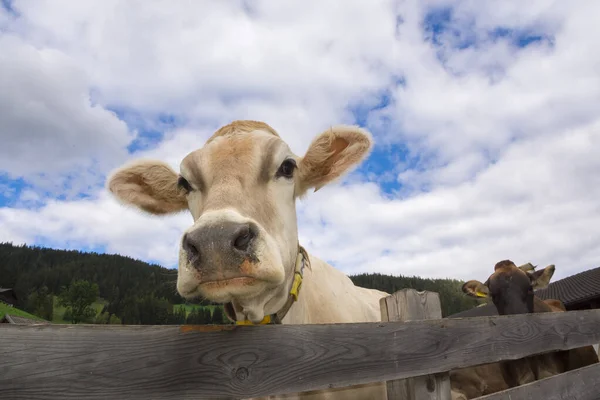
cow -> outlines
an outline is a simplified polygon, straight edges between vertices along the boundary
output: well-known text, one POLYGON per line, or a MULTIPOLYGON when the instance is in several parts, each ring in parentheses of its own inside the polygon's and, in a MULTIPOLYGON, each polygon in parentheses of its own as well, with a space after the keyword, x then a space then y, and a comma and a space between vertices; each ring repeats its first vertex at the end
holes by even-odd
MULTIPOLYGON (((375 322, 381 321, 379 300, 389 293, 355 286, 348 276, 304 249, 298 239, 296 200, 312 189, 316 191, 347 173, 369 154, 373 141, 369 132, 357 126, 343 125, 333 126, 314 137, 303 157, 295 155, 272 127, 261 121, 238 120, 220 128, 199 148, 186 155, 181 162, 179 174, 163 161, 141 159, 128 163, 113 171, 107 179, 107 188, 121 203, 154 215, 164 215, 188 211, 194 220, 180 237, 176 289, 186 299, 201 297, 223 304, 227 316, 237 324, 313 324, 375 322)), ((387 399, 385 381, 343 388, 318 390, 302 393, 271 397, 290 399, 387 399)))
MULTIPOLYGON (((462 286, 463 293, 478 298, 491 298, 498 311, 499 315, 507 315, 548 312, 563 312, 567 309, 559 300, 551 299, 543 301, 534 294, 534 290, 547 286, 555 271, 555 265, 549 265, 543 269, 535 271, 533 266, 529 263, 518 268, 511 260, 502 260, 495 265, 494 272, 484 284, 474 279, 467 282, 462 286)), ((585 366, 598 362, 598 357, 592 346, 585 347, 563 351, 557 351, 528 357, 518 360, 512 360, 500 362, 503 375, 509 387, 514 387, 585 366)))
MULTIPOLYGON (((465 400, 472 399, 504 390, 510 389, 511 387, 505 377, 505 373, 500 362, 485 364, 453 370, 449 373, 451 384, 451 388, 452 400, 465 400)), ((542 301, 556 311, 566 311, 564 305, 559 300, 551 299, 542 301)), ((529 375, 525 380, 533 380, 533 372, 525 367, 525 373, 529 375)))
POLYGON ((451 396, 452 400, 466 400, 475 398, 505 390, 510 388, 504 377, 500 362, 478 365, 449 371, 451 387, 451 396))

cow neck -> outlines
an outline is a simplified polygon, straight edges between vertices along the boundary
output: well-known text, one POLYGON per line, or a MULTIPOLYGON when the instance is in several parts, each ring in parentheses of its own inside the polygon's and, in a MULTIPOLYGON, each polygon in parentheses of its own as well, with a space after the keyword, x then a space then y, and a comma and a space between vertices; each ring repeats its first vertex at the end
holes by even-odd
POLYGON ((310 267, 310 261, 307 252, 302 246, 298 245, 298 252, 295 264, 294 276, 287 300, 280 310, 275 313, 267 315, 257 324, 255 324, 251 321, 247 320, 236 320, 235 311, 231 302, 225 304, 224 309, 225 313, 230 320, 235 322, 236 325, 256 325, 277 324, 281 324, 284 317, 285 317, 292 306, 298 299, 298 298, 304 275, 303 275, 305 266, 310 267))

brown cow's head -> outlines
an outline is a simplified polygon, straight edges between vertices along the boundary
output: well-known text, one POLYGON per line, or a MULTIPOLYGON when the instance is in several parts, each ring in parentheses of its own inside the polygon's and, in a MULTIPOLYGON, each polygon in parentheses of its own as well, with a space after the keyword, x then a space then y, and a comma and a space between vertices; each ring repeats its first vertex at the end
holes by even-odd
POLYGON ((316 137, 303 157, 296 156, 274 130, 265 123, 253 121, 236 121, 221 128, 200 148, 189 153, 181 162, 179 174, 160 161, 141 160, 117 169, 108 179, 108 188, 119 200, 152 214, 166 214, 189 210, 194 222, 182 235, 180 245, 177 290, 185 298, 202 297, 219 302, 232 302, 238 319, 246 318, 256 323, 266 315, 277 311, 285 302, 291 285, 298 248, 298 239, 295 199, 311 188, 318 189, 347 172, 367 155, 372 143, 370 133, 353 126, 334 126, 316 137))
POLYGON ((555 265, 550 265, 541 270, 535 271, 533 266, 528 263, 518 268, 511 260, 504 260, 499 262, 495 266, 495 271, 484 284, 476 280, 472 280, 465 283, 462 288, 463 292, 470 296, 484 298, 491 297, 500 315, 530 313, 534 313, 534 289, 546 287, 549 283, 555 270, 555 265))

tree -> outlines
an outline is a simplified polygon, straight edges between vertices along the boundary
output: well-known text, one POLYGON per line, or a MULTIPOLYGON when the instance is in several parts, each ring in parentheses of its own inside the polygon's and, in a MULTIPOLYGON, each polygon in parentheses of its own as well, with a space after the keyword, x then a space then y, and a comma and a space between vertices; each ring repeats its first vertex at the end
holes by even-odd
POLYGON ((94 319, 94 323, 97 324, 108 324, 109 319, 109 315, 108 312, 102 312, 98 314, 97 314, 95 318, 94 319))
POLYGON ((212 316, 211 311, 209 307, 203 307, 202 306, 201 311, 203 315, 203 324, 212 324, 212 316))
MULTIPOLYGON (((206 316, 207 310, 205 307, 199 306, 201 307, 194 307, 187 317, 186 324, 196 325, 200 325, 207 324, 206 316)), ((208 316, 210 316, 210 311, 208 310, 208 316)), ((208 321, 210 324, 210 319, 208 321)))
POLYGON ((107 323, 112 324, 122 324, 122 320, 115 315, 113 313, 110 317, 109 322, 107 323))
POLYGON ((95 316, 95 311, 91 306, 97 299, 99 290, 97 284, 84 280, 73 280, 70 285, 62 290, 59 296, 59 305, 66 307, 70 313, 71 319, 71 323, 76 324, 82 321, 88 320, 95 316))
POLYGON ((186 312, 185 307, 181 306, 177 307, 174 307, 174 308, 171 314, 170 313, 168 324, 173 325, 182 325, 186 323, 186 312))
POLYGON ((43 286, 36 291, 35 290, 30 293, 28 297, 26 310, 31 313, 40 317, 48 321, 52 321, 53 317, 54 303, 54 297, 49 291, 47 286, 43 286))
POLYGON ((224 324, 224 317, 223 312, 221 307, 217 306, 216 308, 215 306, 212 316, 212 324, 220 324, 218 325, 224 324))

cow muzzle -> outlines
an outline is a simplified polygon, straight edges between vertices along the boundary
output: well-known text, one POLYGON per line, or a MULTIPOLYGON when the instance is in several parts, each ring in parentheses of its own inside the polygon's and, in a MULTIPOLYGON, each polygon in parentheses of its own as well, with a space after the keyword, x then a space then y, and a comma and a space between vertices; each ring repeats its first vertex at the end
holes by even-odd
POLYGON ((240 277, 248 276, 248 265, 258 263, 256 255, 256 242, 260 231, 254 222, 237 222, 224 220, 198 227, 185 234, 182 239, 182 247, 188 259, 188 264, 198 271, 203 281, 210 280, 222 280, 240 277))

